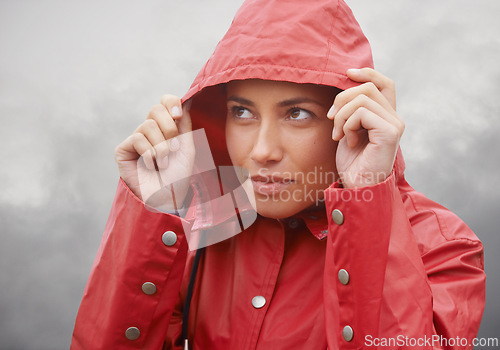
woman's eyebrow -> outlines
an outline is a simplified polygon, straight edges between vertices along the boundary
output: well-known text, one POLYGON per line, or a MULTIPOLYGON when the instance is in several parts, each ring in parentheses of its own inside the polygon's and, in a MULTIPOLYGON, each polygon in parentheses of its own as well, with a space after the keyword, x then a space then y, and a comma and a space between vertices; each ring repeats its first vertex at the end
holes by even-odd
POLYGON ((231 96, 227 98, 227 101, 232 101, 245 105, 251 106, 255 106, 255 104, 251 101, 247 99, 237 96, 231 96))
POLYGON ((281 101, 277 104, 281 107, 286 107, 303 103, 313 103, 318 105, 322 107, 326 107, 322 103, 314 99, 305 97, 296 97, 298 98, 294 98, 281 101))
MULTIPOLYGON (((277 104, 281 107, 287 107, 293 105, 304 103, 313 103, 318 105, 322 107, 325 107, 322 103, 314 99, 305 97, 296 97, 298 98, 293 98, 281 101, 277 104)), ((242 97, 236 96, 231 96, 227 98, 227 101, 232 101, 245 105, 251 106, 255 106, 254 102, 251 101, 242 97)))

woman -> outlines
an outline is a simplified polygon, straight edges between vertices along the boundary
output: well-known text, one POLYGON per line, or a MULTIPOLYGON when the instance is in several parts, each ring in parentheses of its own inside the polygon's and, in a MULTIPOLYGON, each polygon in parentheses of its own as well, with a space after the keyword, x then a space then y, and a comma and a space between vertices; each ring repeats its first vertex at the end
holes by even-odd
MULTIPOLYGON (((244 2, 228 31, 182 101, 172 95, 163 96, 161 104, 153 107, 144 123, 115 150, 121 178, 106 230, 77 316, 72 349, 144 348, 239 349, 325 349, 374 347, 453 348, 456 337, 470 345, 478 329, 484 306, 484 280, 482 245, 470 229, 453 214, 412 189, 403 178, 404 164, 398 145, 405 126, 396 112, 394 83, 373 69, 370 47, 354 17, 343 1, 292 2, 255 0, 244 2), (189 250, 184 228, 193 223, 172 214, 157 212, 143 202, 153 203, 137 170, 138 158, 152 171, 157 168, 164 180, 188 178, 192 172, 195 154, 201 152, 185 134, 204 128, 216 166, 242 167, 250 174, 257 217, 242 233, 205 247, 202 254, 189 250)), ((174 190, 176 206, 191 199, 186 186, 182 184, 174 190)), ((194 221, 201 191, 195 189, 194 221)))

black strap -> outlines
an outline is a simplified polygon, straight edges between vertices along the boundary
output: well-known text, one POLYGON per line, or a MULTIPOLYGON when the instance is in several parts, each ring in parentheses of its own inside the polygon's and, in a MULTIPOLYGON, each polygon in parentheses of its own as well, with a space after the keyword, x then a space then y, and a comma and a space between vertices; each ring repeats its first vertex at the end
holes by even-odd
POLYGON ((196 252, 191 271, 190 276, 188 287, 186 295, 186 299, 184 303, 183 310, 182 333, 182 337, 183 341, 188 338, 188 327, 189 313, 192 296, 198 268, 201 254, 204 252, 205 248, 199 248, 196 252))

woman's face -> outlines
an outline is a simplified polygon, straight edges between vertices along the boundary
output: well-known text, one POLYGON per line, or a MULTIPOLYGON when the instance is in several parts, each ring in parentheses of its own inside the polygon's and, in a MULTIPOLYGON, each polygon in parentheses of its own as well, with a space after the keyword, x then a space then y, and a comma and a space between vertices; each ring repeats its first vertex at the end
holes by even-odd
POLYGON ((339 90, 335 88, 310 84, 301 84, 254 79, 234 81, 227 83, 227 105, 226 134, 227 146, 233 165, 245 168, 249 171, 254 189, 257 208, 257 212, 262 216, 274 218, 283 218, 291 216, 307 208, 320 204, 323 197, 323 190, 336 180, 337 174, 335 163, 335 154, 337 143, 331 140, 333 121, 327 119, 326 114, 339 90))

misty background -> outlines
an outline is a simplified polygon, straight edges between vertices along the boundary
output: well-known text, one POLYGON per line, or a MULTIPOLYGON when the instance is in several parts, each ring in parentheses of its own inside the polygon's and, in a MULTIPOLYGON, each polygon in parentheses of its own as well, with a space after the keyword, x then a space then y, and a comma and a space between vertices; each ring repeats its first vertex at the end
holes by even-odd
MULTIPOLYGON (((0 231, 0 349, 67 349, 85 284, 102 235, 119 177, 113 158, 114 148, 138 126, 164 93, 183 95, 227 29, 242 0, 116 1, 21 0, 0 2, 0 231)), ((487 302, 479 337, 500 337, 500 304, 498 297, 500 282, 500 196, 498 135, 500 131, 500 2, 493 0, 420 0, 347 0, 372 45, 376 69, 396 81, 399 112, 407 124, 401 144, 407 165, 406 178, 415 188, 458 214, 476 233, 484 243, 487 278, 487 302)))

